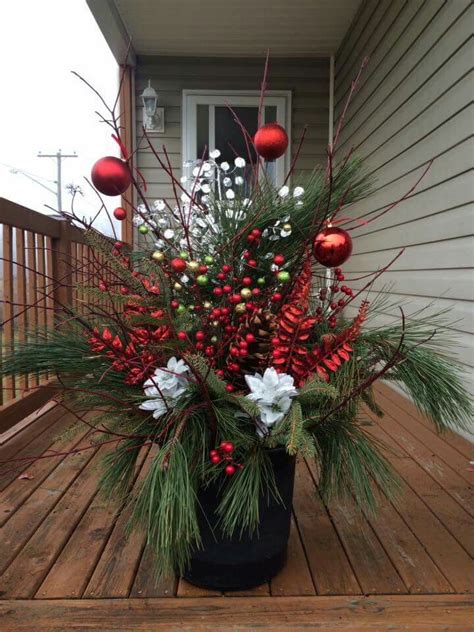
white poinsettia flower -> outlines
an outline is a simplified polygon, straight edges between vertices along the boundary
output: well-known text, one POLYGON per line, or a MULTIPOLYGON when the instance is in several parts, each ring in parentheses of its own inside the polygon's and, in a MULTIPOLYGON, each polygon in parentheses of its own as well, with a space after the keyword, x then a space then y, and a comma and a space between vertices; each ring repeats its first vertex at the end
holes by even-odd
POLYGON ((278 192, 279 197, 284 198, 288 196, 289 192, 289 188, 287 185, 283 185, 278 192))
POLYGON ((189 366, 182 360, 177 360, 175 356, 169 359, 166 367, 156 369, 154 373, 144 384, 144 392, 148 400, 141 403, 139 408, 143 410, 153 411, 153 417, 156 419, 166 413, 173 404, 175 400, 184 393, 189 384, 189 366))
POLYGON ((210 192, 211 188, 209 184, 208 183, 204 183, 201 187, 202 192, 207 194, 208 193, 210 192))
POLYGON ((210 158, 215 159, 219 158, 221 154, 220 150, 216 149, 213 149, 209 154, 210 158))
POLYGON ((262 423, 268 428, 272 426, 276 423, 282 420, 291 407, 291 398, 282 398, 275 404, 271 407, 263 406, 259 406, 260 410, 260 414, 262 423))
POLYGON ((221 163, 220 168, 224 171, 228 171, 230 168, 229 162, 225 161, 221 163))
POLYGON ((241 157, 236 157, 234 161, 235 166, 239 168, 241 168, 245 167, 246 163, 245 159, 241 157))
POLYGON ((252 376, 248 375, 244 377, 250 392, 246 397, 257 405, 260 411, 261 422, 267 430, 282 420, 291 407, 291 400, 299 393, 294 385, 294 380, 292 376, 283 373, 279 374, 273 367, 266 369, 263 375, 256 373, 252 376))
POLYGON ((302 196, 304 193, 304 188, 300 186, 297 187, 296 186, 293 192, 293 197, 297 198, 302 196))
POLYGON ((228 189, 225 193, 225 195, 228 200, 232 200, 235 198, 235 194, 233 190, 232 189, 228 189))

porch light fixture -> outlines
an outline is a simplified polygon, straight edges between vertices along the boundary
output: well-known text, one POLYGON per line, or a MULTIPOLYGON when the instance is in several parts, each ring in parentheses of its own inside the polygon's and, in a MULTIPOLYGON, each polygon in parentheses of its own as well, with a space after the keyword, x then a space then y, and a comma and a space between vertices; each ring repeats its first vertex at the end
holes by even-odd
POLYGON ((151 82, 149 79, 148 84, 141 95, 143 107, 143 125, 146 131, 150 132, 163 133, 164 131, 164 107, 157 107, 158 99, 158 95, 154 88, 151 86, 151 82))

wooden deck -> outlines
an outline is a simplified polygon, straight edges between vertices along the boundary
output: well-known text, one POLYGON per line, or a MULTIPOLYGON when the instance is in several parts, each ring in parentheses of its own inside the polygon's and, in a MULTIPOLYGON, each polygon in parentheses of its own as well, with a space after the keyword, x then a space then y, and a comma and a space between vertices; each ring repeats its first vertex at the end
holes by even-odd
MULTIPOLYGON (((381 423, 369 414, 368 432, 389 445, 388 456, 403 480, 403 494, 396 506, 383 497, 378 517, 364 518, 350 503, 323 505, 311 470, 304 461, 298 464, 289 560, 285 569, 271 583, 250 591, 225 595, 201 590, 171 576, 157 586, 152 580, 153 560, 139 532, 126 539, 123 532, 128 515, 109 505, 96 493, 97 464, 107 447, 89 449, 66 458, 62 455, 74 446, 88 445, 87 427, 78 428, 72 416, 59 407, 50 407, 14 435, 11 431, 0 447, 0 460, 56 452, 55 458, 44 458, 3 473, 0 487, 0 628, 3 632, 116 631, 250 631, 350 630, 354 632, 399 630, 428 632, 472 630, 474 578, 472 558, 474 547, 472 476, 467 469, 474 451, 471 443, 454 434, 439 437, 408 401, 381 385, 377 397, 386 414, 381 423)), ((137 482, 147 466, 147 455, 143 455, 137 482)))

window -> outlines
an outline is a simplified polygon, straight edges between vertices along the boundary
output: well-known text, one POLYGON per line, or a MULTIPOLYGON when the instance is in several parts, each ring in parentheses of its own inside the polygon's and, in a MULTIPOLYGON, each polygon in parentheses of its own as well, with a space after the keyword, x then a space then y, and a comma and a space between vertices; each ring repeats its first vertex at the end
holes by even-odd
MULTIPOLYGON (((226 161, 232 164, 236 155, 241 156, 249 162, 249 150, 240 126, 234 120, 234 112, 252 138, 257 129, 258 111, 260 96, 259 92, 231 91, 224 92, 192 90, 183 90, 183 161, 186 162, 208 157, 208 152, 218 148, 222 154, 218 161, 226 161)), ((262 124, 276 121, 290 131, 291 91, 268 91, 265 97, 262 124)), ((281 185, 290 166, 291 139, 286 154, 276 161, 266 162, 267 174, 276 185, 281 185)))

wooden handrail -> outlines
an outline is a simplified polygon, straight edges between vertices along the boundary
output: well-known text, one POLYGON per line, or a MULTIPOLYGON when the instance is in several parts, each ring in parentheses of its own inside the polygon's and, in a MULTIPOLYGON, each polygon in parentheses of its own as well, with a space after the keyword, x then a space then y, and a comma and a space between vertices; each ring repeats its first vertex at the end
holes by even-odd
MULTIPOLYGON (((70 304, 82 311, 83 303, 78 302, 78 293, 73 291, 74 286, 89 278, 89 282, 96 283, 98 279, 91 260, 91 252, 84 235, 84 231, 71 225, 61 218, 44 215, 4 198, 0 198, 1 269, 3 273, 0 279, 0 323, 6 322, 0 329, 0 357, 6 352, 14 351, 16 346, 25 339, 27 331, 41 330, 46 331, 54 326, 56 304, 70 304)), ((37 374, 27 376, 4 378, 0 384, 0 429, 4 430, 13 425, 42 401, 50 396, 45 393, 41 395, 41 385, 46 383, 48 376, 39 380, 37 374)))

